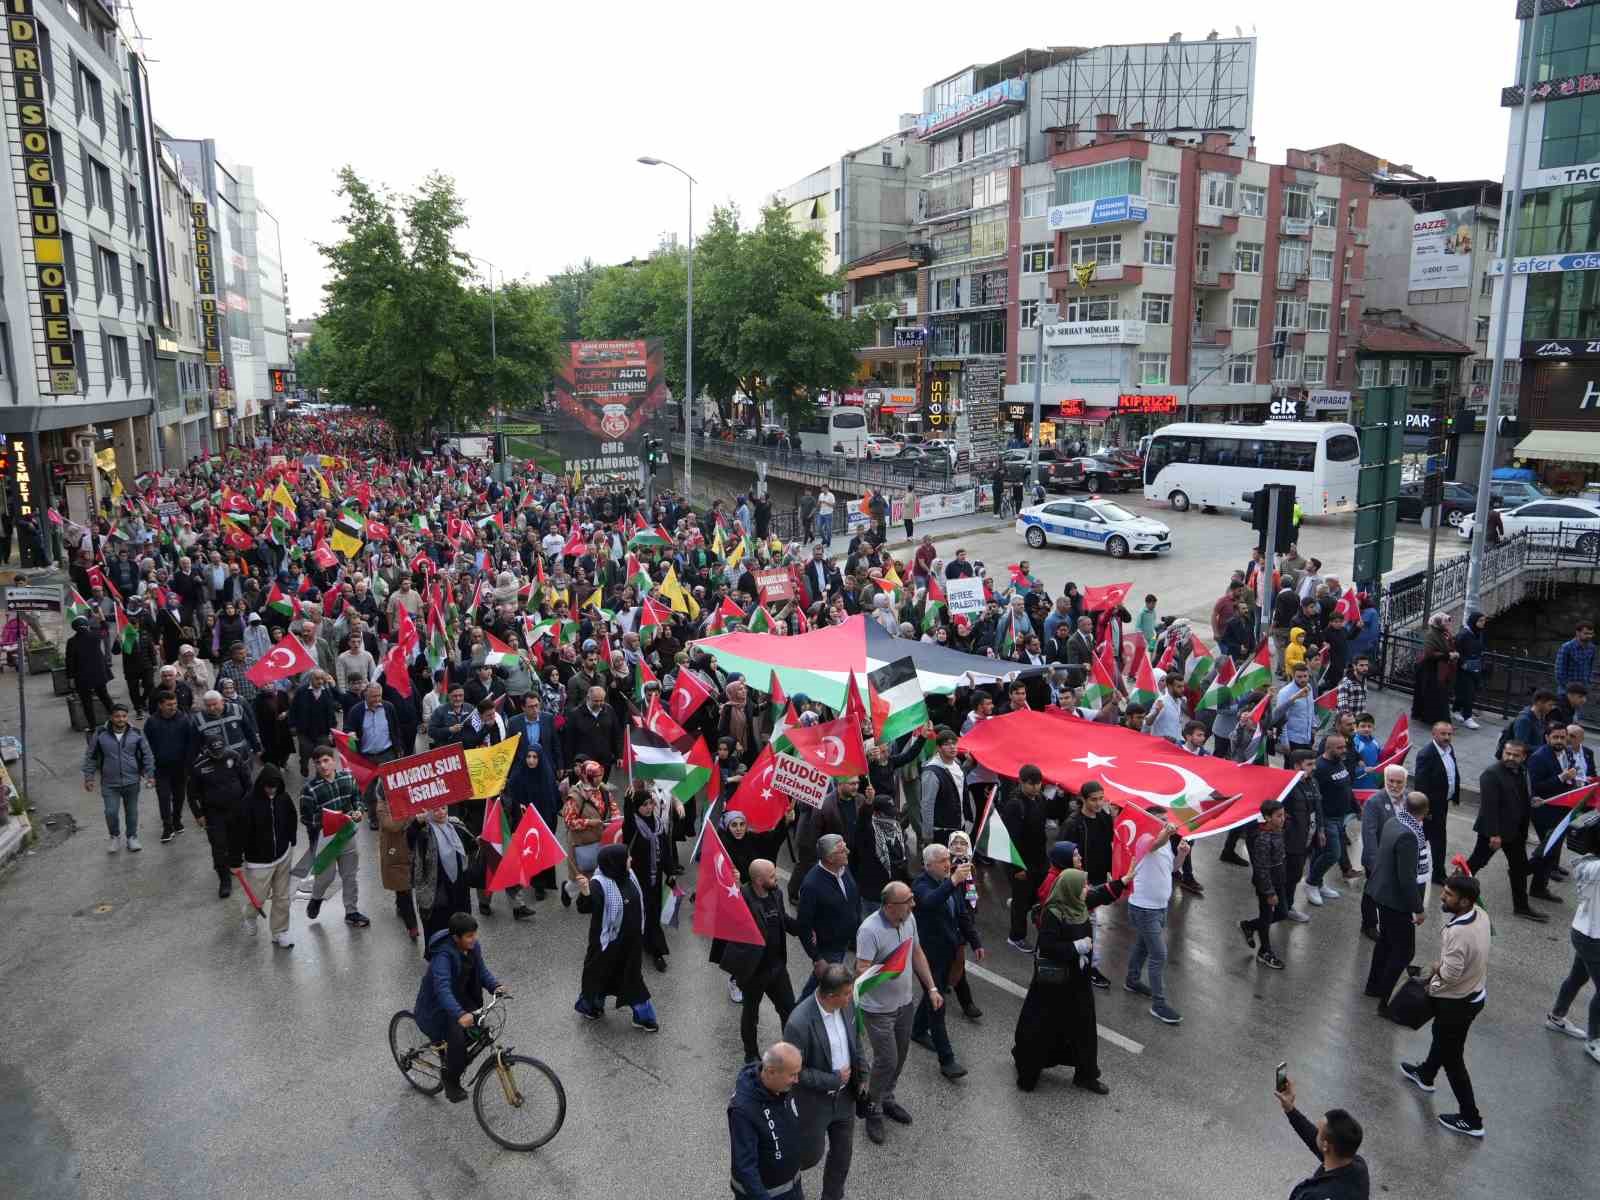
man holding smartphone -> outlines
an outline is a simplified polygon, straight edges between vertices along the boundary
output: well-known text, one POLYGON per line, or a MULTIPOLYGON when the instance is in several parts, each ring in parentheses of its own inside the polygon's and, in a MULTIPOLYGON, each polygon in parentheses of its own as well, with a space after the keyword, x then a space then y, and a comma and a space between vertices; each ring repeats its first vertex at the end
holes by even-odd
POLYGON ((1295 1089, 1280 1063, 1276 1096, 1292 1127, 1309 1149, 1322 1160, 1313 1174, 1295 1185, 1289 1194, 1289 1200, 1369 1200, 1370 1178, 1367 1164, 1359 1152, 1363 1137, 1362 1125, 1343 1108, 1330 1109, 1315 1125, 1297 1109, 1295 1089))

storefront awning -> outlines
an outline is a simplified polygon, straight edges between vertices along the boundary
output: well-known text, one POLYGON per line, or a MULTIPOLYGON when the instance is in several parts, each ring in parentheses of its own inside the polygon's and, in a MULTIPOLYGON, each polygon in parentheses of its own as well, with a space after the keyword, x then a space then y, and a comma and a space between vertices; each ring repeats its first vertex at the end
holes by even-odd
POLYGON ((1052 418, 1058 422, 1080 424, 1102 424, 1117 414, 1117 410, 1112 408, 1097 408, 1070 415, 1058 415, 1052 418))
POLYGON ((1570 460, 1600 464, 1600 432, 1576 431, 1536 430, 1520 441, 1513 451, 1514 457, 1538 459, 1570 460))
POLYGON ((918 259, 907 256, 880 261, 849 269, 846 278, 851 281, 908 270, 914 270, 923 265, 918 259))

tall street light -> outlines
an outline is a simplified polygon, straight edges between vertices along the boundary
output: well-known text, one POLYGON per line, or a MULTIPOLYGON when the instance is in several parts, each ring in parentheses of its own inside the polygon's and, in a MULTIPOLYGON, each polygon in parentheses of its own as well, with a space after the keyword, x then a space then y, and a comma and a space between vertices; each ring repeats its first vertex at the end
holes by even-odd
POLYGON ((682 175, 688 182, 688 231, 685 372, 684 419, 684 493, 692 505, 693 428, 692 417, 694 390, 693 385, 693 187, 696 181, 693 176, 675 164, 650 156, 639 156, 637 162, 649 166, 666 166, 682 175))
POLYGON ((470 255, 466 257, 475 264, 481 264, 489 268, 488 279, 491 304, 490 313, 491 355, 491 397, 494 410, 496 437, 496 450, 504 455, 504 447, 500 440, 502 418, 497 386, 496 292, 494 281, 494 271, 500 271, 501 282, 503 282, 503 272, 494 264, 481 256, 470 255))

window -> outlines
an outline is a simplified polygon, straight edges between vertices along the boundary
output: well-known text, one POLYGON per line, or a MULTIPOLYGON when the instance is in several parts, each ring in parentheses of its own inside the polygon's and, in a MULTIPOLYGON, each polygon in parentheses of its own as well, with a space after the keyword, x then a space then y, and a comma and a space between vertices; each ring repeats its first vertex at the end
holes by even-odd
POLYGON ((1482 277, 1480 283, 1480 295, 1486 297, 1491 296, 1493 291, 1494 277, 1486 272, 1482 277))
POLYGON ((1035 382, 1038 368, 1038 359, 1036 354, 1019 354, 1017 361, 1017 383, 1022 384, 1027 384, 1035 382))
POLYGON ((1302 366, 1302 355, 1297 351, 1288 351, 1274 359, 1273 382, 1298 384, 1301 380, 1302 366))
POLYGON ((1311 332, 1327 332, 1329 328, 1330 305, 1325 303, 1309 303, 1306 308, 1306 329, 1311 332))
POLYGON ((1141 164, 1138 160, 1124 159, 1111 162, 1057 171, 1055 177, 1055 203, 1062 204, 1127 194, 1142 195, 1141 182, 1141 164))
POLYGON ((1431 370, 1430 383, 1435 385, 1450 383, 1452 375, 1452 364, 1450 360, 1442 360, 1436 359, 1431 361, 1431 370))
MULTIPOLYGON (((113 195, 111 175, 108 167, 91 157, 87 160, 94 179, 94 186, 101 205, 105 208, 108 222, 115 225, 115 203, 113 195)), ((89 188, 86 180, 86 194, 89 188)))
POLYGON ((133 184, 125 184, 125 202, 127 226, 131 233, 137 228, 138 194, 133 184))
POLYGON ((72 334, 75 362, 77 366, 78 389, 80 393, 87 394, 89 379, 87 358, 84 335, 81 330, 74 330, 72 334))
POLYGON ((1176 206, 1178 202, 1178 173, 1151 170, 1147 172, 1145 178, 1147 195, 1151 203, 1166 206, 1176 206))
POLYGON ((1266 187, 1240 183, 1238 190, 1239 214, 1245 216, 1264 217, 1266 212, 1266 187))
POLYGON ((1325 355, 1307 355, 1304 359, 1303 382, 1309 386, 1319 386, 1323 384, 1326 371, 1327 359, 1325 355))
POLYGON ((1256 353, 1252 351, 1235 356, 1229 363, 1229 383, 1236 385, 1247 385, 1253 383, 1256 371, 1256 353))
POLYGON ((115 378, 114 369, 114 357, 110 345, 109 335, 102 331, 99 336, 101 355, 101 364, 103 375, 103 386, 109 391, 115 378))
POLYGON ((1337 215, 1337 199, 1333 197, 1316 196, 1313 201, 1313 222, 1314 226, 1326 228, 1335 228, 1337 215))
POLYGON ((1492 361, 1487 359, 1479 359, 1474 361, 1471 372, 1471 382, 1476 385, 1487 384, 1490 380, 1492 369, 1492 361))
POLYGON ((1490 322, 1490 318, 1486 316, 1481 316, 1476 318, 1475 323, 1475 341, 1487 341, 1490 322))
POLYGON ((148 339, 141 339, 140 344, 141 377, 147 387, 151 386, 155 375, 154 362, 154 343, 148 339))
POLYGON ((79 63, 77 69, 82 81, 79 89, 82 94, 82 104, 77 115, 81 116, 86 108, 90 117, 100 128, 102 137, 104 133, 105 117, 101 84, 99 78, 85 64, 79 63))
POLYGON ((46 81, 48 90, 52 97, 55 89, 53 55, 49 29, 44 23, 35 21, 35 25, 38 41, 38 47, 41 69, 46 81))
POLYGON ((838 256, 841 252, 841 233, 836 231, 833 235, 833 253, 838 256))
POLYGON ((1274 315, 1274 330, 1300 330, 1304 322, 1303 304, 1295 298, 1276 300, 1274 315))
POLYGON ((1283 197, 1284 205, 1283 215, 1286 219, 1310 221, 1312 214, 1312 192, 1310 188, 1301 186, 1289 186, 1284 189, 1283 197))
POLYGON ((131 378, 128 341, 125 336, 110 336, 108 340, 112 351, 114 376, 126 382, 131 378))
POLYGON ((1148 232, 1143 235, 1143 262, 1150 265, 1165 266, 1172 266, 1175 261, 1176 234, 1152 233, 1148 232))
POLYGON ((1209 240, 1199 240, 1196 245, 1195 265, 1198 270, 1203 271, 1208 270, 1211 265, 1211 255, 1212 245, 1209 240))
POLYGON ((130 108, 125 104, 119 104, 119 150, 125 154, 131 151, 133 144, 130 108))
POLYGON ((64 266, 67 284, 72 300, 76 301, 78 293, 77 259, 73 234, 63 229, 62 235, 64 266))
POLYGON ((1232 327, 1236 329, 1257 329, 1259 321, 1259 301, 1252 299, 1237 299, 1232 300, 1231 313, 1231 319, 1232 327))
POLYGON ((1234 268, 1237 273, 1260 274, 1262 266, 1263 244, 1251 242, 1240 242, 1235 244, 1234 268))
POLYGON ((1389 365, 1388 382, 1390 386, 1409 386, 1410 378, 1410 362, 1398 361, 1391 361, 1389 365))
POLYGON ((881 151, 881 165, 887 167, 894 167, 894 159, 892 150, 884 147, 881 151))
POLYGON ((1054 269, 1054 255, 1055 249, 1054 242, 1025 244, 1021 249, 1021 269, 1023 273, 1039 273, 1054 269))
POLYGON ((120 265, 117 255, 106 247, 97 247, 97 296, 102 297, 108 292, 116 297, 119 308, 123 303, 122 280, 120 272, 120 265))
POLYGON ((1341 308, 1339 311, 1340 318, 1339 327, 1339 332, 1341 336, 1348 336, 1350 332, 1349 308, 1341 308))
POLYGON ((1202 192, 1202 204, 1213 207, 1229 210, 1233 209, 1234 180, 1231 175, 1219 174, 1207 174, 1204 178, 1204 184, 1202 192))
POLYGON ((1111 265, 1120 264, 1122 260, 1122 237, 1117 234, 1108 235, 1072 238, 1069 243, 1070 262, 1074 266, 1092 262, 1102 265, 1111 265))
POLYGON ((1312 250, 1310 258, 1310 277, 1314 280, 1331 280, 1333 267, 1333 251, 1312 250))
POLYGON ((1375 360, 1362 360, 1359 364, 1360 387, 1365 388, 1372 388, 1380 385, 1380 372, 1381 364, 1375 360))
POLYGON ((1054 190, 1053 185, 1047 185, 1025 188, 1023 192, 1022 218, 1033 218, 1046 216, 1054 190))
POLYGON ((1038 319, 1039 300, 1035 299, 1029 300, 1019 300, 1019 329, 1029 329, 1033 328, 1038 319))
POLYGON ((136 312, 142 312, 147 302, 147 284, 145 268, 143 262, 135 261, 133 269, 134 281, 134 304, 136 312))
POLYGON ((1067 322, 1081 322, 1116 320, 1119 314, 1113 296, 1083 296, 1079 295, 1068 300, 1062 319, 1067 322))
POLYGON ((1166 353, 1140 352, 1138 363, 1140 385, 1165 385, 1169 382, 1170 362, 1170 355, 1166 353))
POLYGON ((1141 319, 1149 324, 1160 325, 1170 325, 1172 320, 1172 295, 1151 293, 1143 296, 1141 310, 1141 319))
POLYGON ((833 211, 838 212, 841 207, 841 188, 835 188, 832 193, 833 201, 833 211))
POLYGON ((1306 272, 1306 247, 1304 242, 1296 240, 1286 240, 1279 243, 1277 269, 1280 277, 1296 277, 1306 272))

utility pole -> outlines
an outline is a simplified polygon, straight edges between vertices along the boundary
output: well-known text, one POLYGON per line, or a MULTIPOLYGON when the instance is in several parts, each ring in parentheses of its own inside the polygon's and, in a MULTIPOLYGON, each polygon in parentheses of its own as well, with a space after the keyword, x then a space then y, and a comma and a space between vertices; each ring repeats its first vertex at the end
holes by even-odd
POLYGON ((1534 77, 1534 58, 1542 3, 1534 2, 1528 27, 1520 79, 1521 103, 1517 149, 1510 198, 1501 232, 1500 257, 1504 267, 1495 299, 1497 326, 1491 380, 1487 405, 1465 597, 1465 612, 1481 610, 1482 570, 1491 502, 1491 486, 1497 447, 1499 410, 1503 387, 1514 257, 1524 188, 1523 183, 1532 101, 1530 93, 1534 77))
POLYGON ((1042 417, 1042 380, 1045 369, 1045 345, 1044 332, 1046 324, 1054 320, 1059 310, 1048 302, 1048 280, 1040 279, 1040 294, 1036 323, 1038 329, 1037 356, 1032 405, 1032 436, 1030 440, 1029 493, 1039 485, 1039 454, 1040 428, 1042 417))
POLYGON ((647 166, 664 165, 679 173, 688 183, 687 278, 684 415, 684 495, 692 506, 694 424, 692 418, 694 403, 693 368, 693 273, 694 248, 693 225, 693 188, 696 181, 694 177, 677 165, 651 156, 639 156, 636 161, 647 166))

